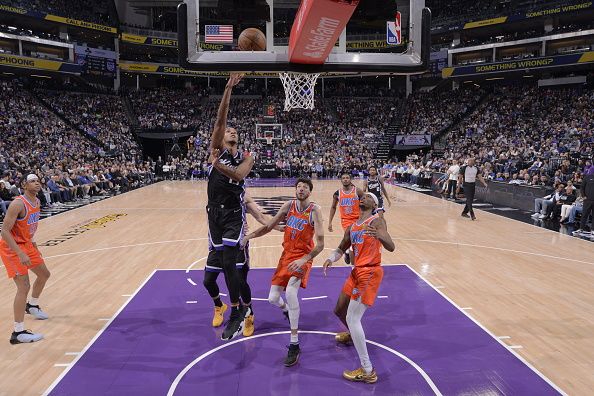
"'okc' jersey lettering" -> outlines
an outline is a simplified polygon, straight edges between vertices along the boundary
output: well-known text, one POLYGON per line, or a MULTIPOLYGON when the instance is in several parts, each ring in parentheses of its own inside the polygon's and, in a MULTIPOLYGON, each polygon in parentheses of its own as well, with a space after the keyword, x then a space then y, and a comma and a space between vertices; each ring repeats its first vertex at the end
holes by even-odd
POLYGON ((376 238, 368 236, 366 233, 368 226, 380 216, 376 214, 367 219, 360 224, 356 222, 351 225, 350 236, 355 262, 355 267, 362 267, 379 266, 381 262, 381 250, 382 246, 380 241, 376 238))
MULTIPOLYGON (((237 182, 222 174, 210 164, 209 167, 209 173, 207 191, 209 205, 224 205, 229 208, 240 207, 243 203, 244 185, 244 181, 237 182)), ((219 157, 219 162, 230 167, 237 167, 243 159, 243 155, 239 151, 234 157, 226 148, 219 157)))
POLYGON ((299 231, 303 231, 306 224, 308 224, 308 220, 306 219, 300 218, 293 216, 291 216, 288 220, 287 218, 286 226, 299 231))
POLYGON ((315 204, 311 202, 303 211, 299 211, 296 200, 293 200, 286 217, 286 225, 284 233, 283 250, 282 258, 288 262, 298 259, 311 252, 314 247, 313 237, 314 237, 313 211, 315 204))
MULTIPOLYGON (((29 201, 24 195, 22 195, 15 198, 21 200, 24 204, 26 212, 24 218, 17 218, 17 219, 11 231, 11 233, 17 244, 23 244, 31 242, 37 229, 40 218, 40 209, 39 200, 35 198, 35 205, 29 201)), ((2 243, 6 243, 3 240, 2 243)))

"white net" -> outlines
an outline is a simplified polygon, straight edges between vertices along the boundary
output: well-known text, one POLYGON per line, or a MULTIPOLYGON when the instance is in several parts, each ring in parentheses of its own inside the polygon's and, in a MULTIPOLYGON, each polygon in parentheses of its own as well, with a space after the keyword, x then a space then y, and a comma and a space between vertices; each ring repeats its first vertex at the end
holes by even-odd
POLYGON ((282 72, 279 75, 283 85, 285 93, 285 99, 284 110, 289 111, 295 108, 301 108, 310 110, 314 108, 314 88, 319 74, 294 73, 282 72))

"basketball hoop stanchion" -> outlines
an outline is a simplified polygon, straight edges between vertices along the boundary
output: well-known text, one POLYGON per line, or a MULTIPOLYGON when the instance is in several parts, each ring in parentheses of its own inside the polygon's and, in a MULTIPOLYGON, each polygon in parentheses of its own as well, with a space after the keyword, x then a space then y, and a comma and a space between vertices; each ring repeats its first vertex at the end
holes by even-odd
POLYGON ((279 76, 283 85, 285 93, 284 111, 289 111, 295 108, 300 108, 310 110, 314 109, 314 89, 319 73, 306 73, 280 72, 279 76))
POLYGON ((281 140, 282 136, 283 124, 261 124, 257 123, 256 126, 256 140, 268 146, 273 146, 275 140, 281 140))

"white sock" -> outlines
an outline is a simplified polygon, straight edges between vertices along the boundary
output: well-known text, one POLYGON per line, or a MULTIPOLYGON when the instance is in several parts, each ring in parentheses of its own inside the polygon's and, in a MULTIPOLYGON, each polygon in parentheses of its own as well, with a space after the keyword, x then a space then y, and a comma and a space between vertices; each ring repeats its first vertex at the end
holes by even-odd
POLYGON ((300 312, 300 308, 298 298, 298 292, 301 282, 301 278, 291 277, 286 288, 285 294, 287 299, 289 317, 290 327, 292 331, 298 329, 299 316, 300 312))
POLYGON ((21 332, 25 330, 24 326, 24 322, 14 322, 14 331, 17 332, 21 332))
POLYGON ((298 344, 299 342, 298 338, 298 334, 291 334, 290 339, 290 343, 293 344, 298 344))
POLYGON ((39 303, 39 298, 35 298, 31 297, 29 300, 29 304, 32 305, 38 305, 39 303))
POLYGON ((371 373, 373 368, 369 358, 365 339, 365 335, 361 324, 361 320, 364 313, 367 308, 367 306, 356 300, 350 300, 347 312, 347 322, 353 343, 360 359, 361 365, 367 374, 371 373))

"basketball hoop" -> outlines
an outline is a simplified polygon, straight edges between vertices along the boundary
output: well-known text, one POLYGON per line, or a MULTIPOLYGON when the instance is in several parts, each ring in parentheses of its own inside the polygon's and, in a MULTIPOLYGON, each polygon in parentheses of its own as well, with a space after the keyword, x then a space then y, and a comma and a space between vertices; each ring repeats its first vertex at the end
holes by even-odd
POLYGON ((281 72, 279 76, 282 82, 285 92, 285 99, 284 110, 289 111, 295 108, 299 108, 311 110, 314 108, 314 90, 317 79, 320 74, 318 73, 309 74, 305 73, 281 72))
POLYGON ((272 136, 268 137, 269 136, 265 137, 266 143, 268 145, 272 145, 273 143, 273 138, 272 136))

